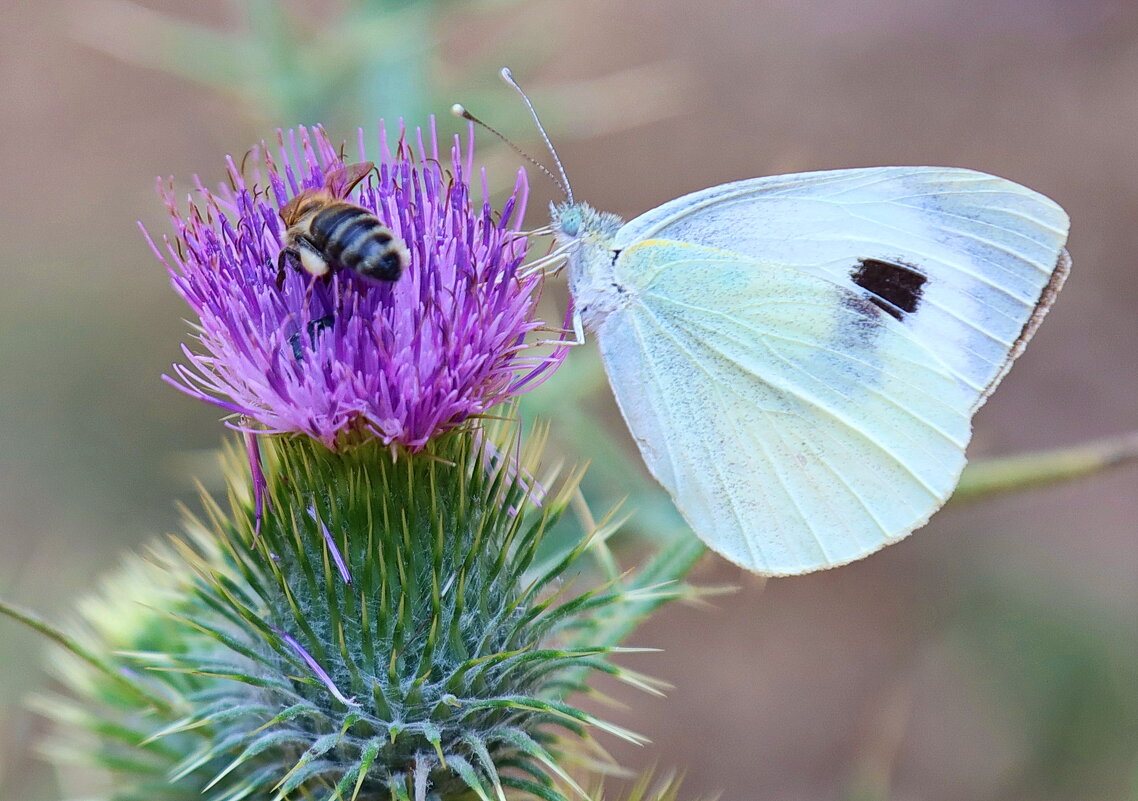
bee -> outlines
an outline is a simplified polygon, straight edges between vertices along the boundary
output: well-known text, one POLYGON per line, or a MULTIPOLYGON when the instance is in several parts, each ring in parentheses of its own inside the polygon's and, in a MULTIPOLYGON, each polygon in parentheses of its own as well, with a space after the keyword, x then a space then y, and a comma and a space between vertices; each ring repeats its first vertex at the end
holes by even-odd
POLYGON ((329 173, 323 187, 304 190, 286 204, 279 212, 286 229, 282 238, 282 248, 278 260, 278 286, 283 283, 286 268, 302 269, 315 276, 325 276, 334 268, 346 268, 372 278, 387 281, 397 280, 408 264, 410 255, 405 243, 370 211, 344 199, 368 174, 375 166, 369 161, 343 167, 329 173))

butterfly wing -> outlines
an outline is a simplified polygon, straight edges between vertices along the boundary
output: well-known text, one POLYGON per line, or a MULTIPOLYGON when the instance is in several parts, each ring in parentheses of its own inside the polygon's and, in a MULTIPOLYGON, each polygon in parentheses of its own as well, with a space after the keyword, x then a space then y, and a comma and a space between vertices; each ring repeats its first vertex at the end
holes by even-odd
POLYGON ((953 375, 973 393, 978 407, 1006 372, 1035 329, 1065 277, 1070 263, 1063 248, 1069 221, 1062 209, 1048 198, 1012 182, 970 170, 928 167, 885 167, 776 176, 726 184, 678 198, 631 221, 619 230, 613 245, 618 250, 647 239, 658 238, 722 248, 819 276, 870 299, 899 320, 947 365, 953 375))
POLYGON ((749 570, 768 575, 796 574, 841 564, 868 554, 920 527, 949 496, 963 467, 974 395, 961 386, 949 369, 900 322, 859 294, 820 277, 720 250, 665 241, 648 241, 623 250, 615 262, 616 278, 631 289, 629 301, 600 321, 595 333, 616 398, 651 472, 666 487, 697 534, 713 549, 749 570))

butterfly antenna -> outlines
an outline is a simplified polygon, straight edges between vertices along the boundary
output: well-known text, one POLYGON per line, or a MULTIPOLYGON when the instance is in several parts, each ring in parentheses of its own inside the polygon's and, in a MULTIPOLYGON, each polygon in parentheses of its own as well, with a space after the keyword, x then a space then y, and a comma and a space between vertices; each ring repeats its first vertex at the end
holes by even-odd
POLYGON ((522 157, 540 170, 555 183, 562 192, 571 200, 571 192, 567 189, 567 185, 545 166, 523 150, 499 131, 475 116, 460 104, 455 103, 451 110, 454 115, 461 117, 482 127, 494 135, 522 157))
POLYGON ((566 169, 561 163, 561 158, 550 140, 550 134, 545 133, 545 127, 542 123, 542 118, 537 116, 537 110, 527 94, 523 92, 517 81, 513 79, 513 74, 508 67, 502 67, 502 80, 511 85, 514 91, 518 92, 529 111, 534 118, 534 123, 537 127, 537 132, 541 134, 546 147, 550 149, 550 154, 553 158, 553 163, 558 165, 558 171, 561 175, 561 188, 570 204, 572 204, 572 188, 569 184, 569 177, 566 173, 566 169))

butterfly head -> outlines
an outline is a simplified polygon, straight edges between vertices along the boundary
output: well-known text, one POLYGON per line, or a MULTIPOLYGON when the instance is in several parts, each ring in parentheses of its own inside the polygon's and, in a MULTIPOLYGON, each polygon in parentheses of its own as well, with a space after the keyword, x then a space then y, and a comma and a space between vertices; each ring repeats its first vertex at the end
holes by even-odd
POLYGON ((598 211, 587 204, 567 202, 551 205, 551 222, 559 252, 564 254, 568 268, 568 283, 575 305, 575 327, 580 338, 582 326, 593 329, 617 307, 627 302, 627 296, 621 294, 614 273, 615 255, 613 241, 624 222, 615 215, 598 211))
POLYGON ((605 245, 613 239, 616 233, 623 224, 623 220, 616 215, 599 211, 584 203, 567 203, 551 204, 550 210, 552 226, 558 245, 572 249, 576 246, 585 245, 605 245))

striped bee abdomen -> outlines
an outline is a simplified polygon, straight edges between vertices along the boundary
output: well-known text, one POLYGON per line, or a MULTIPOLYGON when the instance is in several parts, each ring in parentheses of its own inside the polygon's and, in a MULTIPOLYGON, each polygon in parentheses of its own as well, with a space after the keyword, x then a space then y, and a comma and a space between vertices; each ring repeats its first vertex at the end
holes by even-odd
POLYGON ((380 280, 397 280, 406 264, 408 256, 405 245, 393 236, 391 230, 369 211, 353 204, 338 202, 328 206, 315 215, 311 222, 308 235, 312 242, 330 262, 380 280))

